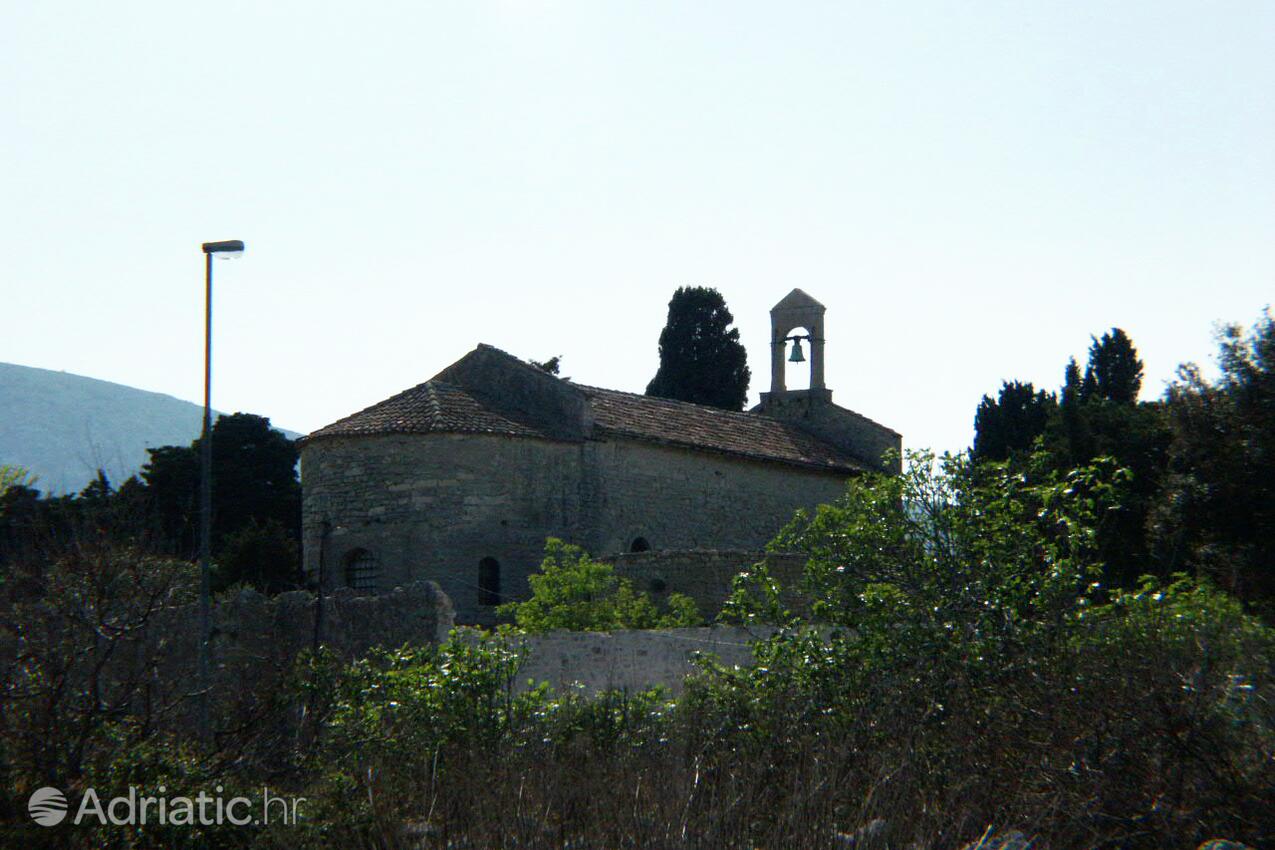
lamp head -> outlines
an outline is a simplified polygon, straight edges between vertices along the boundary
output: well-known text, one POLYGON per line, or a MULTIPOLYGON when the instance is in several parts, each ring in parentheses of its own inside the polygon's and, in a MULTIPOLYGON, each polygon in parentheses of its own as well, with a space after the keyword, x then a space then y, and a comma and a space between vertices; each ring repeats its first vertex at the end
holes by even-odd
POLYGON ((227 241, 209 242, 202 244, 202 249, 205 254, 215 255, 219 258, 225 259, 234 258, 241 256, 244 250, 244 243, 240 240, 225 240, 227 241))

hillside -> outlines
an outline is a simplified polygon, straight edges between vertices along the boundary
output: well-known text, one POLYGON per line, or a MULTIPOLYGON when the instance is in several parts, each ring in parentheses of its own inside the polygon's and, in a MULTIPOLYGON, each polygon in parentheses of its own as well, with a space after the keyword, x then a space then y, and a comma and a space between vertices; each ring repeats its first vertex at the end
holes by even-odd
MULTIPOLYGON (((21 466, 38 475, 37 487, 51 494, 80 490, 102 468, 116 485, 137 471, 147 459, 146 448, 164 445, 185 445, 199 435, 203 407, 166 395, 73 374, 0 362, 0 463, 21 466)), ((297 434, 284 431, 291 438, 297 434)))

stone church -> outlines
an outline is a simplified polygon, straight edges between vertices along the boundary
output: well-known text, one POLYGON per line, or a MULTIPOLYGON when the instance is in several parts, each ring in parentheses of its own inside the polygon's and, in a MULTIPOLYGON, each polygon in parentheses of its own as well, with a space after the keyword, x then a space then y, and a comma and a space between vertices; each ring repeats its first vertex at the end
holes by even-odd
POLYGON ((374 592, 421 579, 436 581, 453 601, 459 622, 490 622, 495 604, 526 596, 547 537, 560 537, 604 558, 620 552, 760 549, 799 509, 830 501, 842 493, 848 478, 883 465, 885 451, 900 448, 900 434, 834 403, 824 381, 824 306, 796 288, 772 309, 772 382, 757 408, 738 412, 577 384, 557 377, 490 346, 480 345, 430 380, 313 432, 301 441, 304 567, 310 579, 326 588, 347 586, 374 592), (803 360, 802 341, 809 347, 809 390, 787 390, 784 375, 789 362, 803 360))

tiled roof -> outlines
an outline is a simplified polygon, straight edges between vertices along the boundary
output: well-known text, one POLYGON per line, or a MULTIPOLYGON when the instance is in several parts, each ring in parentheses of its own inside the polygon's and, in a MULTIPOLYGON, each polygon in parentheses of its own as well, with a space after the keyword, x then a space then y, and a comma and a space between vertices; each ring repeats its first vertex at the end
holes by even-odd
MULTIPOLYGON (((840 472, 868 469, 864 462, 821 440, 796 425, 756 413, 734 411, 565 382, 571 392, 581 394, 591 410, 594 437, 619 437, 840 472)), ((562 423, 543 421, 553 408, 542 409, 539 414, 514 412, 515 402, 435 378, 309 434, 303 442, 325 437, 381 434, 480 433, 564 440, 562 423)), ((489 346, 481 346, 470 355, 492 356, 502 369, 533 369, 515 358, 489 346)), ((544 378, 540 371, 527 373, 544 378)))
POLYGON ((587 386, 578 387, 589 399, 597 431, 612 435, 721 452, 748 457, 840 471, 866 469, 864 463, 793 425, 759 414, 730 411, 706 406, 587 386))
POLYGON ((548 435, 533 424, 518 421, 461 387, 434 380, 423 383, 309 434, 306 441, 321 437, 395 433, 412 434, 436 432, 469 433, 490 433, 517 436, 544 437, 548 435))

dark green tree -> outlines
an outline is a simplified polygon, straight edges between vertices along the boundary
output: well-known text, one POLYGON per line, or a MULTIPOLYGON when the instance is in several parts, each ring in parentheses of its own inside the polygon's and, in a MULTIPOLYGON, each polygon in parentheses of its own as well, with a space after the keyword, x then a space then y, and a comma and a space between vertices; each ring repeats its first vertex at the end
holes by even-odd
POLYGON ((1143 376, 1143 364, 1127 334, 1121 328, 1114 328, 1100 339, 1092 337, 1088 363, 1082 387, 1082 397, 1086 400, 1096 397, 1119 403, 1131 404, 1136 402, 1143 376))
MULTIPOLYGON (((213 525, 213 550, 218 553, 227 537, 255 523, 275 522, 299 538, 300 490, 296 469, 298 453, 294 442, 270 427, 270 419, 249 414, 220 415, 212 429, 213 525)), ((197 543, 199 499, 199 471, 202 437, 187 447, 169 446, 150 450, 151 459, 142 470, 149 502, 157 515, 174 552, 187 557, 194 553, 197 543)))
POLYGON ((750 376, 745 349, 739 340, 739 330, 732 327, 733 317, 720 293, 715 289, 703 287, 680 287, 669 302, 667 322, 659 338, 660 367, 646 389, 646 395, 697 403, 732 410, 741 410, 746 402, 750 376))
POLYGON ((1169 468, 1164 493, 1155 515, 1156 544, 1163 559, 1174 569, 1189 569, 1212 578, 1269 620, 1275 620, 1275 321, 1267 311, 1247 337, 1238 326, 1226 327, 1219 336, 1221 377, 1215 382, 1207 380, 1193 363, 1180 367, 1179 381, 1169 388, 1167 406, 1172 437, 1169 452, 1169 468))
POLYGON ((1006 382, 997 400, 984 396, 975 415, 974 462, 1010 460, 1014 464, 1029 454, 1039 437, 1047 468, 1058 471, 1087 465, 1102 457, 1110 457, 1131 473, 1123 499, 1108 510, 1096 532, 1109 583, 1125 587, 1134 586, 1142 574, 1167 575, 1170 570, 1151 551, 1147 522, 1162 485, 1169 441, 1163 403, 1137 403, 1143 366, 1131 341, 1123 331, 1115 327, 1100 339, 1091 337, 1089 360, 1083 376, 1074 358, 1067 363, 1062 390, 1056 398, 1027 384, 1006 382))
POLYGON ((273 594, 296 589, 302 586, 296 538, 276 520, 270 519, 263 522, 253 522, 224 537, 212 580, 213 592, 219 592, 238 584, 247 585, 263 593, 273 594))
POLYGON ((162 547, 172 554, 182 557, 193 557, 197 549, 200 461, 198 452, 191 446, 163 446, 148 450, 149 460, 143 467, 140 474, 146 489, 146 503, 159 525, 161 539, 168 545, 162 547))
POLYGON ((1031 450, 1036 439, 1043 434, 1056 403, 1054 396, 1042 390, 1037 392, 1030 382, 1003 382, 997 400, 985 395, 977 408, 975 419, 975 436, 972 455, 975 460, 1004 461, 1014 454, 1031 450))

